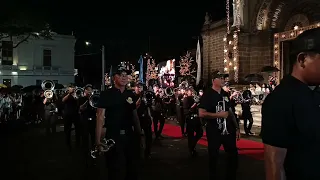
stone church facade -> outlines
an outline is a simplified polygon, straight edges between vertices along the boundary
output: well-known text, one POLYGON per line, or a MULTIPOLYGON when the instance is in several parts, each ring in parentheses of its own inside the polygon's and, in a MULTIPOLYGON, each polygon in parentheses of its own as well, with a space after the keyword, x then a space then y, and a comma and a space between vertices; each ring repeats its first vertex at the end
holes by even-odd
MULTIPOLYGON (((281 71, 275 75, 280 79, 285 72, 288 56, 286 56, 287 50, 284 42, 294 38, 304 30, 317 27, 320 27, 320 0, 244 0, 243 13, 243 24, 238 35, 238 51, 237 72, 240 81, 245 75, 260 72, 262 67, 267 66, 277 66, 281 71)), ((207 80, 210 74, 213 70, 217 69, 223 72, 226 66, 224 61, 225 57, 224 53, 225 45, 223 41, 227 31, 227 21, 223 20, 215 22, 210 22, 206 19, 207 22, 203 25, 202 31, 203 47, 203 79, 207 80)), ((231 80, 233 78, 234 70, 230 68, 229 72, 231 80)), ((232 25, 232 18, 229 23, 232 25)))

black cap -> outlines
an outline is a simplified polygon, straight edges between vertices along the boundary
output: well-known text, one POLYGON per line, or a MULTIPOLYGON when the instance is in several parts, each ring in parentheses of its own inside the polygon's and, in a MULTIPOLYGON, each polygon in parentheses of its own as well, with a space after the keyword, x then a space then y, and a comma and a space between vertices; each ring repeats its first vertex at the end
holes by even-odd
POLYGON ((112 76, 117 75, 119 75, 124 72, 128 74, 127 75, 131 74, 131 71, 126 69, 127 68, 121 67, 120 67, 114 71, 112 75, 112 76))
POLYGON ((136 87, 140 86, 144 86, 144 83, 143 83, 139 81, 137 82, 135 82, 134 86, 136 87))
POLYGON ((222 78, 226 78, 230 76, 227 74, 219 73, 221 72, 217 70, 215 71, 211 74, 211 79, 222 78))
POLYGON ((298 37, 291 41, 291 45, 290 50, 291 48, 291 54, 295 54, 303 52, 313 52, 320 53, 320 28, 317 28, 313 29, 307 30, 300 34, 298 37))
POLYGON ((84 89, 91 88, 92 88, 94 87, 90 84, 86 84, 88 85, 85 85, 84 89))

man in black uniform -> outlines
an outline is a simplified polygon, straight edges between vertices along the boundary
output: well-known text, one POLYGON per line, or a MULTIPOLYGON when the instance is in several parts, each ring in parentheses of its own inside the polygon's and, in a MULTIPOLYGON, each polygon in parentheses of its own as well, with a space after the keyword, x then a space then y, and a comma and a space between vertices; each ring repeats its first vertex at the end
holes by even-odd
POLYGON ((98 104, 97 115, 96 138, 96 145, 101 147, 101 137, 104 120, 105 118, 106 134, 106 139, 113 139, 115 142, 115 146, 109 151, 106 154, 108 173, 108 180, 116 180, 123 179, 122 175, 124 175, 123 168, 126 168, 126 179, 130 180, 134 180, 138 179, 137 160, 140 153, 137 147, 137 137, 140 138, 142 135, 140 124, 136 108, 136 102, 134 102, 135 96, 133 92, 125 89, 128 82, 128 72, 124 69, 120 69, 113 73, 114 87, 108 89, 100 94, 100 98, 98 104))
POLYGON ((236 145, 236 141, 240 136, 239 128, 231 108, 229 104, 230 100, 228 94, 221 89, 224 84, 224 79, 227 75, 219 73, 219 71, 215 71, 212 75, 212 87, 205 91, 200 101, 199 110, 199 114, 200 118, 204 118, 207 123, 206 128, 206 132, 208 143, 210 180, 217 179, 217 173, 216 169, 217 161, 219 153, 219 149, 222 144, 226 153, 228 158, 227 163, 226 179, 231 180, 236 179, 237 164, 238 158, 238 153, 236 145))
MULTIPOLYGON (((152 101, 152 97, 149 93, 149 98, 148 95, 146 91, 143 91, 143 84, 141 83, 137 83, 135 87, 136 102, 138 115, 139 117, 141 127, 144 133, 145 139, 145 147, 144 156, 146 159, 150 157, 152 140, 152 126, 151 128, 152 122, 151 109, 152 101)), ((148 92, 151 93, 150 91, 148 92)))
POLYGON ((304 32, 291 42, 291 50, 290 62, 292 66, 292 74, 284 77, 274 91, 267 96, 262 106, 262 132, 261 130, 262 139, 265 145, 265 156, 266 180, 276 180, 285 179, 290 180, 294 179, 309 180, 320 180, 319 168, 320 156, 319 152, 320 146, 320 103, 316 92, 307 86, 315 86, 320 84, 320 28, 309 30, 304 32))
POLYGON ((253 124, 253 118, 251 110, 252 94, 250 90, 246 89, 243 93, 242 95, 243 97, 243 102, 241 102, 242 112, 242 117, 244 121, 244 130, 247 136, 248 135, 253 135, 253 133, 251 131, 253 124), (249 121, 249 125, 248 123, 249 121))
POLYGON ((163 138, 162 133, 163 127, 164 129, 165 119, 163 113, 164 108, 163 103, 162 97, 160 95, 159 87, 158 85, 154 85, 153 90, 154 88, 155 97, 153 107, 152 118, 153 116, 153 122, 155 137, 156 140, 159 140, 159 138, 163 138))
POLYGON ((197 152, 195 148, 197 143, 202 136, 203 136, 203 132, 202 125, 199 118, 198 119, 197 105, 194 99, 191 88, 190 90, 189 88, 187 91, 187 98, 186 96, 183 100, 183 104, 184 114, 186 119, 187 127, 188 144, 189 152, 191 156, 196 156, 197 154, 197 152), (193 134, 196 133, 196 135, 193 134))
POLYGON ((57 100, 57 98, 55 94, 54 94, 52 98, 46 97, 45 98, 43 101, 44 107, 44 118, 46 129, 46 133, 49 137, 50 134, 56 133, 56 129, 57 115, 58 111, 57 107, 55 103, 57 100))
POLYGON ((82 133, 82 142, 83 148, 84 148, 87 155, 89 155, 89 152, 92 147, 93 149, 93 146, 95 142, 95 138, 96 118, 96 109, 90 105, 89 100, 90 102, 90 96, 94 94, 93 93, 92 86, 89 84, 84 87, 84 92, 83 96, 78 99, 79 103, 80 117, 82 133))
POLYGON ((67 90, 67 94, 63 97, 62 102, 64 105, 63 113, 64 127, 64 131, 66 135, 66 142, 68 147, 71 148, 71 137, 72 123, 73 123, 75 127, 76 139, 76 144, 78 148, 80 145, 81 132, 79 116, 78 109, 78 104, 77 100, 75 96, 75 88, 73 85, 69 85, 68 89, 67 90))

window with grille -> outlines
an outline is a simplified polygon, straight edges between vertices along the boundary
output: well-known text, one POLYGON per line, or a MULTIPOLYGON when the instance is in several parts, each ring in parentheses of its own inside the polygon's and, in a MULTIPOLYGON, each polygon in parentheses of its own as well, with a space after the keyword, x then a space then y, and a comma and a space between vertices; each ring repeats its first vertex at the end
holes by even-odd
POLYGON ((43 66, 49 66, 50 68, 51 64, 51 50, 47 49, 44 49, 43 52, 43 66))
POLYGON ((1 64, 4 65, 13 65, 13 42, 11 41, 2 41, 2 59, 1 64))

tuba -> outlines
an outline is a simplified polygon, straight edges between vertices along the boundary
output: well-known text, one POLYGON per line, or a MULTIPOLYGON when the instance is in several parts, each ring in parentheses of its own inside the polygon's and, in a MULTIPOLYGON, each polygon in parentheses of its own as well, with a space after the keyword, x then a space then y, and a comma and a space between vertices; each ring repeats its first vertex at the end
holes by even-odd
POLYGON ((53 81, 49 80, 45 80, 41 83, 41 87, 43 91, 44 89, 44 94, 45 98, 50 99, 52 99, 54 94, 55 83, 53 81))

